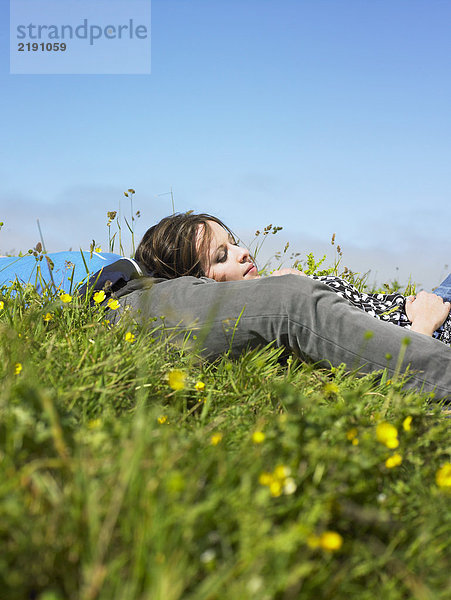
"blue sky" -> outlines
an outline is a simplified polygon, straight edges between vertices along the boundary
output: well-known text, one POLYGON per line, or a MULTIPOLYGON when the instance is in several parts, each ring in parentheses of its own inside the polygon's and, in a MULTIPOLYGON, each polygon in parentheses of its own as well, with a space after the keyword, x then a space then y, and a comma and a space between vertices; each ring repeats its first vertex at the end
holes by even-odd
POLYGON ((152 0, 152 71, 150 75, 9 75, 9 6, 2 1, 0 16, 1 155, 0 172, 0 252, 25 251, 39 240, 35 219, 40 219, 48 251, 87 247, 93 238, 105 247, 107 210, 129 210, 123 191, 132 186, 136 190, 135 207, 142 212, 135 229, 138 237, 154 222, 171 212, 171 187, 177 212, 191 209, 217 214, 247 242, 269 222, 284 227, 282 232, 268 240, 267 251, 280 250, 289 239, 292 251, 326 253, 333 257, 329 241, 334 232, 344 252, 344 263, 356 270, 372 269, 373 278, 412 277, 427 287, 435 285, 451 263, 449 225, 451 221, 450 181, 451 161, 451 3, 446 0, 215 0, 152 0))

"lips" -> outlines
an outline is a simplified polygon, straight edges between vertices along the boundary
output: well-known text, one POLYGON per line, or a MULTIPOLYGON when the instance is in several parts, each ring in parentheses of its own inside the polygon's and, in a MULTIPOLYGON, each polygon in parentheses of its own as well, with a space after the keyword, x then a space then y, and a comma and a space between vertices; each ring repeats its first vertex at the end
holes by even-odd
POLYGON ((254 264, 251 264, 247 270, 245 271, 244 276, 245 277, 249 274, 255 271, 256 274, 257 270, 254 264))

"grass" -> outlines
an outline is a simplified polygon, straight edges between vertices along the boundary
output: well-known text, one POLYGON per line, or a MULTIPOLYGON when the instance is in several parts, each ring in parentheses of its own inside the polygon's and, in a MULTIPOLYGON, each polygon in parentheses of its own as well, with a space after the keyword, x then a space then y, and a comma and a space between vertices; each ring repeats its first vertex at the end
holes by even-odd
MULTIPOLYGON (((341 368, 326 370, 282 356, 279 350, 269 347, 248 352, 235 361, 226 356, 212 365, 172 342, 162 321, 146 332, 125 318, 111 328, 102 308, 74 295, 69 303, 52 294, 38 295, 32 286, 0 291, 0 599, 11 600, 300 600, 323 599, 448 600, 451 588, 449 546, 451 534, 451 449, 447 413, 431 397, 402 389, 402 379, 389 381, 384 374, 360 377, 341 368)), ((304 261, 292 255, 302 269, 315 274, 339 274, 342 255, 339 245, 334 265, 327 268, 310 253, 304 261)), ((124 249, 120 221, 115 210, 108 213, 109 250, 124 249), (118 232, 110 234, 113 221, 118 232)), ((367 292, 367 277, 344 269, 340 274, 367 292)), ((281 229, 270 225, 256 235, 254 255, 258 253, 265 238, 281 229)), ((131 217, 125 223, 134 240, 133 189, 127 190, 131 217)), ((287 256, 288 244, 276 259, 280 262, 287 256)), ((383 292, 400 287, 384 284, 383 292)))
POLYGON ((75 600, 190 600, 375 598, 433 600, 450 598, 449 542, 451 531, 449 472, 450 453, 449 422, 440 407, 422 394, 402 390, 402 384, 371 376, 359 378, 339 368, 327 371, 290 359, 284 362, 274 347, 250 352, 233 361, 226 357, 212 365, 161 337, 157 322, 154 331, 141 331, 129 321, 110 328, 100 307, 90 306, 75 295, 70 303, 39 297, 30 286, 14 296, 4 289, 0 314, 0 542, 0 591, 4 599, 75 600), (397 429, 391 436, 380 435, 389 423, 397 429))

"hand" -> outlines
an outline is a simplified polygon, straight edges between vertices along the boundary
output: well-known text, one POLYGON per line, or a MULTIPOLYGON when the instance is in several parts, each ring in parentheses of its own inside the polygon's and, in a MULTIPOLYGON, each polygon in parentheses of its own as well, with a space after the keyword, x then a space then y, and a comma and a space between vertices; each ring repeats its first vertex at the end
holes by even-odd
POLYGON ((271 273, 270 276, 281 276, 290 274, 294 274, 300 276, 306 276, 306 274, 301 271, 298 270, 293 268, 282 268, 271 273))
POLYGON ((415 296, 410 296, 406 298, 405 307, 405 311, 408 318, 412 322, 411 330, 427 335, 432 336, 433 332, 441 326, 449 314, 451 306, 450 302, 444 302, 443 299, 435 294, 422 291, 415 296))

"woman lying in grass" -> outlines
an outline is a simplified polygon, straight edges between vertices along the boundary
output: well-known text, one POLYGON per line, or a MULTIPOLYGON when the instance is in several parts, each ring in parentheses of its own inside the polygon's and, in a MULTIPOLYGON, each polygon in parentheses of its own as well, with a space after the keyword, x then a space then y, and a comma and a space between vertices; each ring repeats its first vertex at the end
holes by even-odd
MULTIPOLYGON (((220 282, 259 279, 260 275, 248 250, 238 245, 231 230, 216 217, 206 214, 193 214, 185 213, 167 217, 152 227, 146 232, 137 249, 135 257, 149 272, 152 276, 171 279, 183 276, 207 277, 220 282)), ((386 294, 369 294, 360 292, 348 282, 336 276, 309 276, 313 279, 323 282, 353 305, 378 319, 409 328, 413 331, 434 337, 447 344, 451 344, 451 323, 450 310, 451 304, 438 295, 422 291, 415 296, 404 296, 398 293, 386 294)), ((300 271, 289 267, 272 272, 271 276, 291 275, 306 276, 300 271)))

